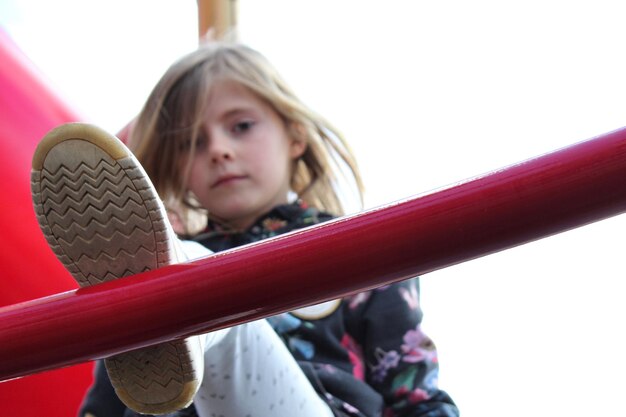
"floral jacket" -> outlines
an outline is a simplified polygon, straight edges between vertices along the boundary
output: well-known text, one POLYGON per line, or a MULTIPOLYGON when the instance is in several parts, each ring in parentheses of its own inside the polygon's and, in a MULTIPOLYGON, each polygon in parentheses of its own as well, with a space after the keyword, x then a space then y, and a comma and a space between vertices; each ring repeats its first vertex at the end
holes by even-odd
MULTIPOLYGON (((438 363, 434 343, 421 331, 422 312, 419 305, 419 280, 416 278, 310 308, 301 309, 267 319, 284 341, 318 391, 334 409, 351 416, 458 416, 458 410, 449 396, 437 388, 438 363)), ((299 202, 277 207, 243 233, 233 233, 210 221, 204 233, 194 239, 210 249, 217 252, 277 235, 332 219, 329 215, 299 202)))
MULTIPOLYGON (((415 278, 319 305, 277 315, 267 319, 294 356, 320 396, 325 399, 337 416, 374 417, 456 417, 460 414, 451 398, 437 387, 438 363, 434 343, 421 331, 422 312, 419 303, 419 280, 415 278)), ((193 239, 215 252, 221 251, 326 221, 334 217, 310 207, 301 202, 276 207, 244 232, 231 231, 210 220, 204 232, 193 239)), ((170 417, 183 417, 196 415, 192 407, 174 414, 170 417)))

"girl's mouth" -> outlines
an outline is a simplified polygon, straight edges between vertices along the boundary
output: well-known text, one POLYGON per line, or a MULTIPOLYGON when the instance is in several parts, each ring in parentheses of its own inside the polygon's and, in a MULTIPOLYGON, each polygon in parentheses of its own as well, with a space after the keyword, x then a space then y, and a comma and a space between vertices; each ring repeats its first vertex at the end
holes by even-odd
POLYGON ((227 174, 229 175, 224 175, 219 177, 211 186, 211 188, 216 188, 220 186, 226 185, 237 182, 246 178, 248 178, 244 175, 235 175, 227 174))

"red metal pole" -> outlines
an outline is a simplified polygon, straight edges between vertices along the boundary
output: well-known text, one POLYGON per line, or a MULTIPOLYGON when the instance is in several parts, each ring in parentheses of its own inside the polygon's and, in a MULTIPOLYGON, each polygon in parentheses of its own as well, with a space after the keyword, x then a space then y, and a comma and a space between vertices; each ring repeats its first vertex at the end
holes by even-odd
POLYGON ((573 146, 422 196, 216 255, 188 264, 172 266, 116 281, 0 309, 0 380, 76 363, 190 334, 229 326, 426 273, 603 219, 626 211, 626 128, 573 146))

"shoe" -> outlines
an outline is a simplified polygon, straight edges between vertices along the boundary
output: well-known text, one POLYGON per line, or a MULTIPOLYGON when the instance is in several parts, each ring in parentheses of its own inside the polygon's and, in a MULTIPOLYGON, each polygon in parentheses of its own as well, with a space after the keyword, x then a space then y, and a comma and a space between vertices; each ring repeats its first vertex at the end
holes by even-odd
MULTIPOLYGON (((88 286, 158 268, 178 261, 175 246, 177 241, 168 221, 164 207, 143 168, 121 141, 95 126, 78 123, 69 123, 52 130, 40 141, 33 158, 31 180, 32 195, 37 219, 50 247, 81 287, 88 286)), ((118 396, 130 409, 143 414, 164 414, 184 408, 190 404, 202 380, 203 364, 203 352, 197 336, 186 339, 168 342, 124 353, 105 359, 105 364, 112 384, 118 396)))

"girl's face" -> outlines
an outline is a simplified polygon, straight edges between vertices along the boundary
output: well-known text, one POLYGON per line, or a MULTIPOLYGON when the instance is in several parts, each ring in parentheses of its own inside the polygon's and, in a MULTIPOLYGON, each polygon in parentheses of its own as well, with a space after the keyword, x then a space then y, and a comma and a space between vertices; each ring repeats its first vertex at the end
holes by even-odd
POLYGON ((252 225, 256 219, 277 205, 287 203, 293 161, 303 154, 307 144, 291 138, 282 119, 268 104, 246 88, 235 82, 227 81, 218 83, 212 88, 202 130, 198 140, 193 158, 189 161, 191 168, 188 186, 203 207, 208 210, 211 217, 224 222, 237 229, 244 229, 252 225))

